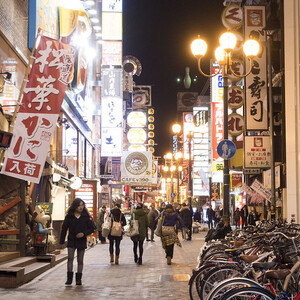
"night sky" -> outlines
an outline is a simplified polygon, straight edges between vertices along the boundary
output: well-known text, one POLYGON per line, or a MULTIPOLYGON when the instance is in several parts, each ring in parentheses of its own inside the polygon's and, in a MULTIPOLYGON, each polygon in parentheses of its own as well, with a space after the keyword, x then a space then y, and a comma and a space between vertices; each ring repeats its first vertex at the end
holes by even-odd
POLYGON ((198 81, 191 86, 190 91, 196 91, 201 92, 206 80, 197 70, 196 60, 190 50, 190 45, 199 33, 208 44, 208 52, 205 59, 204 70, 209 73, 209 59, 214 57, 214 50, 218 45, 218 37, 226 30, 221 21, 221 14, 224 9, 222 0, 123 0, 123 56, 132 55, 139 59, 142 65, 142 74, 138 77, 134 75, 134 81, 139 85, 152 85, 152 105, 155 109, 155 135, 156 149, 154 155, 161 156, 172 149, 171 126, 176 120, 176 96, 178 91, 186 91, 182 82, 178 83, 176 79, 180 77, 183 81, 186 65, 191 68, 190 74, 192 78, 198 75, 198 81))

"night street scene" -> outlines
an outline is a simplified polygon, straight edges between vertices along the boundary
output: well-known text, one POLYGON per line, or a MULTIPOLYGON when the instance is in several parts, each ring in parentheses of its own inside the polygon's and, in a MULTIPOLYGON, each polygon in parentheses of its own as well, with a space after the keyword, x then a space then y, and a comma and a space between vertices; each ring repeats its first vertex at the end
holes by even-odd
POLYGON ((300 129, 300 1, 291 0, 1 0, 0 8, 0 300, 88 300, 93 299, 148 300, 300 300, 300 129))

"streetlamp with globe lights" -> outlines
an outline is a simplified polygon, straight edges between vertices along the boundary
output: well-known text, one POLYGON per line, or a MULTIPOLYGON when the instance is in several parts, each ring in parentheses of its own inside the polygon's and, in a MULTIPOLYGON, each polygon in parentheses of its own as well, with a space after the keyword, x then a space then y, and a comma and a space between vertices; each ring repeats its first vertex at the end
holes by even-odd
MULTIPOLYGON (((232 67, 232 54, 237 42, 236 36, 230 32, 225 32, 220 37, 220 46, 215 51, 215 56, 220 66, 219 73, 210 75, 205 74, 201 68, 201 60, 204 56, 207 50, 207 45, 205 41, 199 37, 191 43, 192 54, 197 58, 199 72, 206 77, 213 77, 222 74, 223 80, 223 90, 224 88, 223 97, 223 120, 224 140, 228 140, 228 76, 230 73, 237 78, 243 78, 247 76, 251 73, 253 65, 253 58, 258 54, 260 47, 259 43, 256 40, 250 39, 245 42, 243 46, 244 55, 250 60, 250 68, 248 72, 244 74, 236 74, 232 67)), ((229 222, 229 205, 230 179, 228 158, 224 157, 223 179, 224 189, 223 205, 224 211, 224 218, 229 222)))

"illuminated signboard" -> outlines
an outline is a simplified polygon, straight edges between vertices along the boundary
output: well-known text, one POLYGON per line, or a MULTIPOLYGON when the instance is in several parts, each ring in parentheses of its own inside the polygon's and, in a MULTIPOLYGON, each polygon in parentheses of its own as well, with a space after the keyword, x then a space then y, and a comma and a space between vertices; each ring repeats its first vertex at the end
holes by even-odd
POLYGON ((208 135, 209 131, 208 124, 208 107, 201 107, 194 107, 193 110, 194 120, 194 124, 196 120, 196 123, 194 129, 194 136, 193 143, 194 141, 193 150, 193 196, 209 196, 209 142, 208 135))
POLYGON ((122 88, 122 81, 123 73, 122 69, 102 68, 101 71, 101 78, 102 82, 101 95, 103 97, 105 96, 122 97, 123 93, 122 88))
POLYGON ((141 144, 145 143, 146 139, 147 139, 147 135, 144 129, 142 128, 132 128, 128 131, 127 136, 127 138, 131 145, 132 144, 141 144))
POLYGON ((117 12, 115 13, 107 12, 103 12, 102 15, 102 39, 105 40, 122 40, 122 13, 117 12))
POLYGON ((127 117, 127 122, 129 127, 146 127, 147 123, 147 118, 145 113, 140 111, 133 111, 129 113, 127 117))
POLYGON ((123 128, 103 128, 102 126, 101 131, 101 142, 102 140, 101 149, 101 156, 106 157, 118 157, 122 156, 122 148, 123 132, 123 128))
POLYGON ((122 42, 112 41, 104 41, 102 45, 102 65, 122 65, 122 42))
POLYGON ((218 156, 217 151, 217 145, 222 141, 224 137, 223 122, 223 84, 222 73, 219 74, 219 65, 216 63, 212 63, 211 72, 213 74, 218 74, 211 78, 211 90, 212 112, 211 114, 212 124, 212 178, 213 182, 218 182, 223 181, 222 174, 224 169, 220 167, 223 166, 223 159, 218 156))
POLYGON ((58 17, 57 4, 57 0, 47 0, 49 1, 41 0, 29 0, 29 7, 28 11, 29 15, 28 20, 29 20, 28 27, 29 25, 28 36, 28 48, 31 49, 33 47, 37 32, 37 29, 40 28, 45 31, 42 34, 54 38, 58 38, 58 17))
POLYGON ((102 11, 105 12, 122 12, 122 0, 102 0, 102 11))
MULTIPOLYGON (((192 132, 192 134, 194 129, 193 118, 193 113, 183 113, 183 135, 184 143, 183 145, 184 157, 188 157, 189 151, 189 140, 188 136, 189 132, 192 132)), ((192 144, 193 142, 193 138, 191 142, 192 144)), ((193 146, 191 146, 191 147, 193 151, 193 146)))
POLYGON ((102 127, 122 127, 123 115, 123 101, 121 98, 111 97, 103 97, 101 102, 102 104, 102 114, 101 123, 102 127))

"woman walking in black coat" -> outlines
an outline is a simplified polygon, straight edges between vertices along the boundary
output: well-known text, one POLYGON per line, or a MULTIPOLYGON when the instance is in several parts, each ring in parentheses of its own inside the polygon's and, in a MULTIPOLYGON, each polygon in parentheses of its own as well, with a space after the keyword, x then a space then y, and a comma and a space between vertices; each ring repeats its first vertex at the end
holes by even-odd
POLYGON ((86 237, 94 232, 96 228, 94 223, 89 213, 86 208, 83 200, 77 197, 73 202, 68 210, 67 214, 63 223, 61 232, 60 243, 63 247, 68 229, 69 232, 67 242, 68 253, 67 274, 67 278, 66 285, 71 285, 73 280, 73 263, 75 251, 77 248, 77 260, 78 266, 76 276, 76 285, 81 285, 82 274, 83 266, 83 261, 85 250, 87 247, 87 239, 86 237))
MULTIPOLYGON (((118 265, 119 263, 120 245, 122 238, 123 235, 119 236, 114 236, 110 233, 108 236, 109 242, 110 263, 116 262, 114 263, 118 265), (114 258, 114 254, 113 256, 114 250, 114 243, 115 245, 115 261, 114 258)), ((113 222, 120 222, 122 227, 126 226, 126 220, 124 214, 121 212, 120 207, 121 207, 119 203, 116 203, 114 208, 111 211, 110 215, 111 217, 112 225, 113 227, 113 222)))

